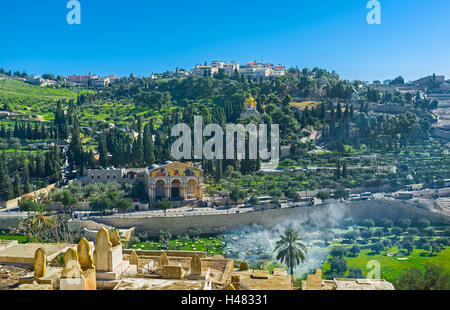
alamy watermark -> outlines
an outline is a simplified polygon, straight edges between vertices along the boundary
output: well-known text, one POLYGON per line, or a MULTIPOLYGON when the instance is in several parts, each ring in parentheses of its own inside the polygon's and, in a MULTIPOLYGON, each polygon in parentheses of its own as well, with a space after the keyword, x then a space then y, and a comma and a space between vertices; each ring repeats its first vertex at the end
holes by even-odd
POLYGON ((79 1, 75 0, 71 0, 67 2, 66 8, 70 10, 66 16, 66 20, 69 25, 77 24, 81 24, 81 5, 79 1))
POLYGON ((376 24, 378 25, 381 24, 381 5, 379 1, 377 0, 369 0, 367 4, 367 9, 371 9, 370 10, 367 15, 367 23, 371 25, 376 24))
POLYGON ((209 124, 203 129, 201 116, 194 117, 194 134, 188 125, 183 123, 175 125, 172 129, 171 136, 173 137, 182 135, 172 144, 171 151, 172 157, 177 160, 183 159, 187 160, 194 159, 199 160, 204 158, 209 160, 218 159, 226 159, 232 160, 252 159, 270 160, 272 162, 278 162, 279 158, 279 124, 274 124, 270 125, 270 151, 268 147, 268 129, 266 124, 260 124, 258 125, 251 123, 247 125, 237 124, 227 124, 225 132, 219 124, 209 124), (248 156, 246 156, 246 149, 247 133, 248 135, 248 156), (203 144, 203 137, 212 137, 203 144), (226 142, 226 146, 224 148, 224 142, 226 142))

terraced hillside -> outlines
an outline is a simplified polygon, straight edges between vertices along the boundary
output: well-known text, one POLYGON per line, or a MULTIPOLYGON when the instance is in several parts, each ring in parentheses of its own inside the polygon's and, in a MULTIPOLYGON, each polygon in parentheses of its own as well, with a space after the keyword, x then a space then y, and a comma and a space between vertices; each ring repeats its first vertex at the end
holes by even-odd
POLYGON ((0 79, 0 107, 3 107, 3 105, 8 104, 9 108, 14 112, 30 116, 36 119, 49 120, 54 116, 52 112, 55 106, 55 102, 63 99, 68 100, 77 98, 78 93, 69 89, 61 88, 57 88, 55 89, 28 84, 19 80, 9 79, 0 79))

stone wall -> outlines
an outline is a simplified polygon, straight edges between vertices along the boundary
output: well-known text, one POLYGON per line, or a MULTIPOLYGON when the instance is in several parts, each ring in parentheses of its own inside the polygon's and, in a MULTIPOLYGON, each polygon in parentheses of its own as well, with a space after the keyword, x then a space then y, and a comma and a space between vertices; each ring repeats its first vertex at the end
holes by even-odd
MULTIPOLYGON (((238 214, 208 215, 153 217, 133 218, 107 217, 96 219, 97 222, 91 221, 70 221, 71 229, 78 230, 89 229, 93 230, 101 228, 105 225, 123 229, 134 227, 137 232, 146 232, 152 236, 158 236, 161 230, 169 231, 174 235, 185 234, 190 229, 194 229, 203 234, 217 233, 221 230, 226 231, 237 227, 255 224, 270 229, 287 220, 297 217, 306 217, 315 212, 328 211, 329 205, 318 205, 293 208, 275 209, 243 213, 238 214)), ((386 217, 395 221, 402 218, 410 218, 413 222, 425 217, 432 223, 441 223, 450 224, 450 217, 442 214, 434 213, 406 202, 395 200, 370 200, 368 201, 355 201, 337 206, 337 208, 342 208, 345 217, 352 216, 357 219, 363 220, 367 218, 378 220, 386 217)), ((11 227, 17 227, 19 218, 0 218, 0 230, 7 230, 11 227)))
MULTIPOLYGON (((226 231, 237 227, 254 224, 270 229, 281 223, 294 217, 302 216, 306 217, 314 212, 321 211, 327 212, 329 205, 317 205, 315 206, 280 209, 276 209, 254 212, 235 214, 213 215, 181 216, 175 217, 129 218, 108 218, 98 219, 98 221, 107 225, 119 228, 125 228, 134 227, 137 232, 147 231, 149 235, 158 236, 161 230, 169 231, 174 235, 184 234, 190 229, 194 229, 199 230, 201 234, 217 233, 218 229, 222 228, 226 231)), ((404 202, 383 200, 371 200, 369 201, 357 201, 351 202, 341 205, 346 217, 353 216, 354 218, 363 220, 367 218, 371 218, 375 220, 379 220, 386 217, 395 220, 402 218, 409 218, 414 222, 424 217, 433 223, 450 223, 450 217, 444 215, 431 212, 404 202)))
POLYGON ((56 188, 56 184, 52 184, 48 186, 48 187, 40 189, 30 193, 25 194, 20 197, 4 202, 0 201, 0 209, 3 208, 14 208, 18 206, 19 202, 24 196, 27 197, 31 196, 36 197, 43 193, 46 194, 52 190, 56 188))
MULTIPOLYGON (((190 229, 194 229, 203 234, 213 233, 217 233, 220 228, 226 231, 236 227, 252 224, 256 224, 269 229, 289 218, 298 214, 306 216, 314 210, 310 207, 303 207, 299 208, 294 208, 278 209, 235 214, 211 215, 179 216, 175 217, 168 216, 164 217, 136 218, 112 218, 95 219, 100 223, 119 228, 135 227, 135 232, 141 232, 146 231, 149 235, 158 236, 161 230, 170 231, 172 235, 184 234, 190 229)), ((321 209, 325 206, 315 206, 314 209, 321 209)))
POLYGON ((450 224, 450 217, 445 215, 428 211, 425 206, 415 206, 410 203, 396 200, 372 200, 370 201, 355 201, 348 204, 348 214, 352 214, 353 217, 364 220, 364 219, 369 218, 376 220, 380 220, 384 218, 388 218, 394 220, 398 220, 402 218, 408 218, 415 222, 423 218, 428 219, 431 223, 438 224, 443 223, 450 224))
POLYGON ((20 219, 18 218, 0 218, 0 234, 2 230, 3 231, 8 231, 11 229, 9 228, 14 228, 18 227, 20 219))

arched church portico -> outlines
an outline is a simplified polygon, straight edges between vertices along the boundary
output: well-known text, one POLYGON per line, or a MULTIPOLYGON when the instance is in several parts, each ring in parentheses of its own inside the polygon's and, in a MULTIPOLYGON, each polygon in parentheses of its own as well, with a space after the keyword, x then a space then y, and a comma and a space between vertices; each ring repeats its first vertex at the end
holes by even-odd
POLYGON ((193 178, 185 179, 176 178, 172 179, 164 178, 159 178, 154 180, 153 184, 149 184, 149 195, 152 200, 158 200, 164 198, 175 200, 183 200, 196 198, 201 199, 201 193, 202 189, 197 180, 193 178))

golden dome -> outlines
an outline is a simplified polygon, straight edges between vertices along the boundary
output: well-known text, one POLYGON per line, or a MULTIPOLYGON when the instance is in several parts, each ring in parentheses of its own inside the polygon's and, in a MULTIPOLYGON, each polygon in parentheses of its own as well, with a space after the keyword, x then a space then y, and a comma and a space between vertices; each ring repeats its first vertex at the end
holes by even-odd
POLYGON ((256 108, 257 103, 255 99, 251 96, 245 101, 244 106, 247 107, 256 108))

